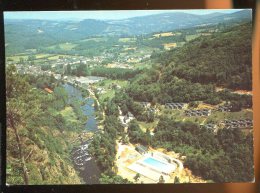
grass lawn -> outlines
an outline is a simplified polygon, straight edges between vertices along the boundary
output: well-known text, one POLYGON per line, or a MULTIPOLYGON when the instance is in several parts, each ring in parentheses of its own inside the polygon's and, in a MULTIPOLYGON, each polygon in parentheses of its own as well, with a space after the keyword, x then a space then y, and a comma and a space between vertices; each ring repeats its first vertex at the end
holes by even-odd
POLYGON ((140 127, 143 132, 146 132, 147 129, 150 129, 148 130, 153 131, 157 125, 159 121, 160 120, 156 119, 154 121, 150 123, 139 121, 137 121, 140 127))
POLYGON ((64 55, 58 54, 60 55, 53 55, 47 58, 50 60, 55 60, 59 59, 60 56, 65 57, 70 57, 70 55, 64 55))
POLYGON ((63 50, 69 51, 73 48, 77 46, 77 44, 69 43, 62 43, 64 44, 59 44, 60 48, 63 50))
POLYGON ((53 55, 54 54, 46 54, 40 53, 42 54, 37 54, 35 55, 36 59, 36 60, 44 58, 46 58, 53 55))
POLYGON ((102 103, 103 103, 106 98, 112 99, 115 95, 115 91, 113 90, 107 90, 106 93, 100 95, 99 98, 99 102, 102 103))
POLYGON ((28 58, 28 56, 24 55, 12 55, 14 56, 7 57, 7 61, 11 59, 12 60, 15 62, 21 61, 20 60, 20 58, 24 58, 22 59, 27 60, 28 58))
POLYGON ((37 58, 33 61, 37 62, 37 61, 42 59, 47 58, 54 55, 55 54, 47 54, 39 53, 41 54, 37 54, 23 55, 25 54, 18 55, 14 55, 6 58, 8 59, 6 60, 11 59, 16 62, 20 61, 20 58, 24 58, 22 59, 27 60, 30 55, 33 55, 37 58))

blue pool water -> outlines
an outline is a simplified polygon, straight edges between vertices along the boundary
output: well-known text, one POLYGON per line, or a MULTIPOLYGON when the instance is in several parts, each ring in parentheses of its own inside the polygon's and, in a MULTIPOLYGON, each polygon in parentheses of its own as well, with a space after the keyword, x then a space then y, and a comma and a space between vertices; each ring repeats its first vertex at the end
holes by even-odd
POLYGON ((143 162, 159 169, 163 170, 167 170, 168 168, 168 164, 164 163, 150 157, 145 159, 144 158, 143 162))

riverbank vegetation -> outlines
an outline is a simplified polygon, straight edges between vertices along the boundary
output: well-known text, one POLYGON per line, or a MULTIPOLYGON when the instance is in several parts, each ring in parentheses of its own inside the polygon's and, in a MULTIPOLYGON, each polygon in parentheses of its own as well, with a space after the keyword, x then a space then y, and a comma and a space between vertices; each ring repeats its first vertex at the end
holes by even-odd
POLYGON ((118 113, 117 106, 111 101, 106 107, 105 113, 106 117, 103 123, 104 127, 103 132, 99 134, 94 136, 92 141, 89 147, 89 152, 93 157, 97 163, 100 168, 102 172, 101 176, 99 180, 101 184, 105 184, 109 183, 114 184, 120 184, 131 183, 126 179, 124 179, 120 176, 116 175, 117 170, 117 166, 115 165, 116 153, 116 141, 118 137, 122 136, 123 132, 124 132, 123 128, 118 119, 118 113))

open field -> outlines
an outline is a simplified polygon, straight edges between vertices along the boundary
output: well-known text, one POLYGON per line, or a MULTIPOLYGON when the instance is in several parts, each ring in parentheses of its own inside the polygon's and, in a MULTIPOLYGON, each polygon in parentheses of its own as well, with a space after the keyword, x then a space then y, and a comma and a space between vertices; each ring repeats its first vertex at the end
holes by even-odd
POLYGON ((167 37, 176 35, 172 32, 167 32, 163 33, 160 33, 152 35, 157 38, 162 37, 167 37))
POLYGON ((59 44, 60 48, 64 50, 70 50, 78 45, 76 44, 70 43, 66 42, 68 43, 59 44))
POLYGON ((96 37, 94 38, 88 38, 81 40, 81 42, 94 41, 96 42, 107 41, 107 38, 101 37, 96 37))
POLYGON ((51 50, 56 49, 56 47, 57 47, 65 51, 68 51, 73 50, 71 49, 77 46, 77 44, 66 42, 67 43, 57 44, 53 45, 48 47, 47 48, 51 50))
POLYGON ((140 127, 143 132, 146 132, 147 128, 149 131, 153 131, 156 127, 159 121, 159 119, 156 119, 156 120, 150 123, 146 122, 138 121, 138 123, 140 127))
POLYGON ((195 34, 191 35, 186 35, 185 39, 187 40, 185 41, 190 41, 200 36, 199 34, 195 34))
POLYGON ((130 42, 135 42, 136 40, 136 38, 119 38, 119 40, 117 41, 125 43, 130 42))
POLYGON ((169 50, 172 48, 174 48, 178 45, 175 43, 165 43, 167 44, 163 44, 164 48, 164 49, 169 50))

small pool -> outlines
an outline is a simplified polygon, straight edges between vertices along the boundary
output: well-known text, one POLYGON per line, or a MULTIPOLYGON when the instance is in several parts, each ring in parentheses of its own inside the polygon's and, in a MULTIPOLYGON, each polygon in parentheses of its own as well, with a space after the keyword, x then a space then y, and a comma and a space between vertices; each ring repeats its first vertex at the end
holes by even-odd
POLYGON ((145 159, 144 158, 143 162, 154 167, 159 168, 157 169, 165 171, 169 170, 169 164, 165 163, 162 162, 153 158, 150 157, 145 159))

